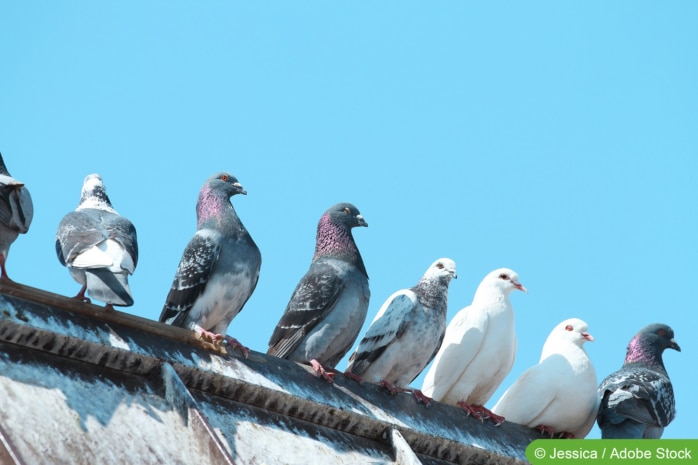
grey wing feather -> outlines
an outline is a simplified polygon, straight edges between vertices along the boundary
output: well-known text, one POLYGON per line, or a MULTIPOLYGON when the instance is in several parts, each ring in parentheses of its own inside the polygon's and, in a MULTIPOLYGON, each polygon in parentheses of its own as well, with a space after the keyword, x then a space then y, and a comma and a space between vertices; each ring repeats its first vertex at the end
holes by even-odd
POLYGON ((348 370, 357 375, 361 376, 375 360, 377 360, 380 356, 393 341, 400 339, 412 322, 412 316, 419 304, 414 296, 407 293, 412 291, 400 291, 384 304, 384 309, 379 310, 378 316, 371 325, 362 339, 357 350, 351 357, 348 370))
POLYGON ((11 177, 4 175, 0 175, 0 222, 10 228, 23 233, 27 232, 33 218, 33 205, 30 193, 23 184, 11 177))
POLYGON ((192 307, 205 288, 212 270, 217 262, 220 251, 220 244, 210 236, 197 232, 185 248, 164 306, 158 321, 178 326, 182 325, 188 312, 192 307))
POLYGON ((297 285, 281 319, 277 325, 270 339, 268 354, 283 358, 289 355, 309 332, 330 313, 344 287, 344 283, 337 274, 336 270, 330 265, 320 262, 315 262, 297 285))
POLYGON ((606 379, 599 388, 599 392, 602 398, 600 416, 611 423, 617 423, 627 418, 646 424, 657 424, 665 427, 674 417, 674 396, 670 381, 664 374, 648 369, 633 370, 622 370, 606 379))

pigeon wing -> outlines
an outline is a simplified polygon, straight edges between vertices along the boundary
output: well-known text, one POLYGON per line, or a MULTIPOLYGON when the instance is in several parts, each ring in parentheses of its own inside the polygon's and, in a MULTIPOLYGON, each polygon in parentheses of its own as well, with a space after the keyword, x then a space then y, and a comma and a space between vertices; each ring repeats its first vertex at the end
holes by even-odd
POLYGON ((268 354, 284 358, 298 346, 304 336, 308 333, 331 312, 345 284, 331 265, 321 262, 315 262, 297 285, 282 317, 270 338, 268 354))
POLYGON ((470 305, 458 313, 447 327, 440 349, 434 358, 432 365, 425 378, 422 390, 426 394, 438 399, 442 398, 449 392, 477 355, 481 347, 488 328, 488 319, 486 315, 475 311, 470 305))
POLYGON ((412 290, 400 290, 389 297, 379 310, 376 317, 362 339, 357 350, 350 358, 348 370, 360 377, 375 360, 379 358, 390 344, 396 340, 400 339, 411 323, 413 315, 418 305, 417 297, 412 290))
POLYGON ((217 236, 203 231, 197 231, 186 247, 177 269, 174 279, 159 320, 176 326, 181 326, 190 310, 204 290, 207 284, 210 275, 217 262, 220 252, 220 245, 217 236))
POLYGON ((0 223, 7 225, 9 228, 17 230, 21 233, 27 233, 33 217, 33 205, 30 193, 23 184, 10 176, 0 175, 0 223))

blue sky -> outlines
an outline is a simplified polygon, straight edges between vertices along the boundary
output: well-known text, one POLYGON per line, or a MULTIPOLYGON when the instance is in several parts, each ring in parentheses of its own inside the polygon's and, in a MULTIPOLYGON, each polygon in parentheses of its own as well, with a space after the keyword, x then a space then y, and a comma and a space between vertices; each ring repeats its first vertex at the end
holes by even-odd
MULTIPOLYGON (((100 172, 115 208, 137 226, 141 256, 131 283, 136 304, 124 311, 152 319, 158 318, 183 249, 196 228, 194 205, 202 182, 221 169, 234 173, 249 193, 232 199, 238 213, 262 251, 263 263, 258 289, 228 331, 252 349, 263 352, 293 290, 312 258, 317 220, 328 207, 343 200, 356 204, 370 225, 354 232, 369 274, 372 297, 366 325, 391 292, 414 285, 430 263, 444 255, 457 261, 458 277, 450 286, 449 319, 470 301, 481 278, 498 266, 516 269, 530 294, 513 294, 519 346, 514 368, 488 406, 530 365, 537 363, 544 340, 557 323, 572 316, 586 320, 596 341, 586 345, 600 380, 621 366, 628 341, 639 328, 656 321, 672 325, 683 352, 667 351, 664 362, 674 382, 678 414, 664 438, 698 438, 693 421, 698 412, 690 370, 696 363, 696 343, 690 330, 697 326, 695 288, 698 145, 698 5, 694 2, 439 2, 350 2, 127 2, 17 2, 0 5, 0 149, 11 173, 29 186, 36 206, 33 226, 13 245, 7 266, 11 277, 21 283, 71 296, 80 289, 55 257, 54 240, 59 219, 77 205, 84 176, 100 172)), ((596 426, 588 437, 600 437, 596 426)))

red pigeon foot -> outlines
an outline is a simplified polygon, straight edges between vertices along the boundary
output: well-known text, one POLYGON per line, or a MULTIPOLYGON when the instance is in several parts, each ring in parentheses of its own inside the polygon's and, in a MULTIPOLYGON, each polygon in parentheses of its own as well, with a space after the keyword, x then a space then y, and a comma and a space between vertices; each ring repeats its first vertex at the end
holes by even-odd
POLYGON ((232 349, 236 349, 240 350, 240 351, 244 357, 244 358, 248 358, 250 350, 250 349, 242 344, 235 338, 226 335, 224 338, 225 340, 232 349))
POLYGON ((391 395, 395 395, 402 389, 400 389, 391 383, 385 380, 381 380, 379 384, 379 385, 383 386, 386 390, 388 390, 391 395))
POLYGON ((535 427, 541 434, 542 435, 548 434, 552 439, 554 435, 554 432, 552 428, 548 426, 544 425, 539 425, 535 427))
POLYGON ((347 370, 348 371, 343 372, 343 375, 348 378, 351 379, 360 384, 363 382, 363 379, 359 376, 347 370))
POLYGON ((209 342, 215 345, 221 342, 225 338, 221 334, 217 334, 204 329, 199 326, 195 326, 195 331, 204 341, 209 342))
POLYGON ((87 284, 83 285, 79 292, 72 298, 86 303, 91 303, 91 301, 87 296, 86 298, 85 293, 87 289, 87 284))
POLYGON ((488 409, 481 405, 467 404, 464 402, 458 402, 457 405, 461 407, 468 415, 471 415, 479 419, 483 423, 485 419, 489 419, 497 426, 501 425, 505 420, 505 418, 501 416, 495 414, 488 409))
POLYGON ((433 400, 433 399, 425 395, 422 391, 417 389, 418 390, 413 390, 412 393, 416 399, 418 401, 417 402, 425 404, 426 408, 430 406, 433 400))
POLYGON ((320 376, 330 383, 333 383, 335 374, 326 370, 316 359, 310 360, 310 364, 314 371, 320 376))

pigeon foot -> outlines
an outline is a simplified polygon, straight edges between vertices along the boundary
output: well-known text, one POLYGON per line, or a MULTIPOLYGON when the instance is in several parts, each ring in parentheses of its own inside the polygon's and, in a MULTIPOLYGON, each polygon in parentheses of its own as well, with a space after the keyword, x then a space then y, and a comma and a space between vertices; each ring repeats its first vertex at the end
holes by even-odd
POLYGON ((385 380, 380 380, 379 385, 385 388, 391 395, 395 395, 402 390, 396 386, 389 382, 385 380))
POLYGON ((247 359, 249 355, 250 349, 242 344, 235 338, 225 335, 224 339, 232 349, 238 349, 246 359, 247 359))
POLYGON ((348 378, 360 384, 363 383, 363 378, 347 370, 348 371, 343 372, 343 375, 348 378))
POLYGON ((416 399, 418 403, 423 403, 427 408, 430 407, 431 403, 432 403, 433 399, 425 395, 421 390, 415 389, 416 390, 412 390, 412 393, 416 399))
POLYGON ((84 295, 87 289, 87 285, 83 285, 79 292, 72 298, 81 301, 85 303, 91 303, 91 299, 90 299, 84 295))
POLYGON ((500 426, 506 419, 502 416, 496 415, 488 409, 481 405, 468 404, 462 401, 456 404, 463 409, 467 414, 472 416, 478 419, 482 422, 487 419, 490 419, 496 426, 500 426))
POLYGON ((554 432, 552 428, 548 426, 544 425, 539 425, 534 428, 537 430, 543 435, 548 434, 552 439, 554 436, 554 432))
POLYGON ((310 364, 313 369, 317 374, 328 382, 333 384, 335 374, 327 370, 315 359, 310 360, 310 364))

